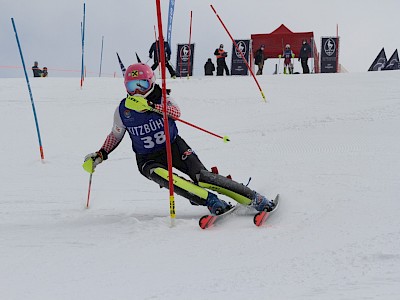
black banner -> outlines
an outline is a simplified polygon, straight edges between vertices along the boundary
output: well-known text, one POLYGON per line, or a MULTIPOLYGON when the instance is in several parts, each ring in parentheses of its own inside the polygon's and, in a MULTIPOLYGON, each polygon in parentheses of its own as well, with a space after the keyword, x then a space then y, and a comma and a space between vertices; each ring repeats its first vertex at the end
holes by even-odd
POLYGON ((382 49, 368 70, 369 71, 379 71, 385 68, 385 66, 387 62, 387 60, 384 48, 382 48, 382 49))
POLYGON ((177 76, 182 77, 188 76, 188 70, 190 67, 189 76, 193 75, 194 48, 194 44, 191 44, 189 49, 189 44, 178 44, 177 53, 176 72, 177 76))
POLYGON ((389 59, 386 64, 383 70, 398 70, 400 65, 399 63, 399 59, 398 50, 396 49, 395 51, 389 59))
POLYGON ((338 59, 338 43, 339 41, 337 37, 322 37, 321 48, 321 73, 336 73, 337 71, 338 59))
MULTIPOLYGON (((248 75, 248 69, 240 53, 236 48, 234 44, 232 46, 232 52, 231 71, 231 75, 248 75)), ((247 62, 249 61, 250 47, 250 40, 235 40, 236 43, 238 47, 243 54, 247 62)))

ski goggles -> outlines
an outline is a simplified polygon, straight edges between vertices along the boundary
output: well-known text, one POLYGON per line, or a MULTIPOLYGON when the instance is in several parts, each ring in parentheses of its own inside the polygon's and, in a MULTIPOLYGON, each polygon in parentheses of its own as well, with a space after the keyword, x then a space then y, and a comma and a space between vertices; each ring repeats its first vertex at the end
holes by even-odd
POLYGON ((145 92, 149 90, 151 86, 151 85, 150 81, 142 79, 143 80, 133 80, 126 82, 126 88, 128 93, 132 93, 136 91, 145 92))

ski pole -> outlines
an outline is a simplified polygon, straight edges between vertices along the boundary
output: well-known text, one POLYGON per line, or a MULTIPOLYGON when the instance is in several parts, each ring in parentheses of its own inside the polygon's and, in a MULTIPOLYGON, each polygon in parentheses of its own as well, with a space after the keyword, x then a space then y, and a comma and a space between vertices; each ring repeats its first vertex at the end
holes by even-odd
POLYGON ((91 190, 92 176, 93 172, 92 174, 91 172, 89 180, 88 193, 87 197, 86 208, 89 208, 90 194, 91 190))
POLYGON ((89 182, 88 193, 87 197, 86 208, 89 208, 90 194, 91 191, 92 175, 94 171, 93 164, 93 159, 89 159, 85 161, 82 166, 84 170, 90 173, 89 182))
POLYGON ((232 41, 236 49, 241 55, 241 56, 247 67, 260 91, 263 98, 264 102, 266 102, 266 98, 260 85, 249 65, 242 52, 239 48, 237 44, 230 33, 220 17, 219 16, 213 6, 214 5, 210 5, 216 16, 222 25, 232 41))

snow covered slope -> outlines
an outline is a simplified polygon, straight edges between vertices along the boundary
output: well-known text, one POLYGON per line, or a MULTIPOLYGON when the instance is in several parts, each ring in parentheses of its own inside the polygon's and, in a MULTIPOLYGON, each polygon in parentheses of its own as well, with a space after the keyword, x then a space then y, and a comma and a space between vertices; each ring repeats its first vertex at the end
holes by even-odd
POLYGON ((397 299, 400 292, 400 223, 399 219, 400 145, 400 71, 350 74, 257 76, 269 102, 265 104, 251 77, 218 77, 168 80, 168 85, 181 108, 183 119, 220 135, 228 135, 232 142, 225 144, 215 137, 178 122, 180 133, 193 148, 207 167, 218 166, 221 174, 231 174, 237 181, 246 183, 251 176, 250 186, 270 197, 281 193, 281 208, 262 229, 254 227, 251 212, 243 212, 211 230, 203 231, 198 226, 198 218, 207 212, 207 208, 191 206, 184 198, 176 196, 177 226, 170 228, 168 191, 147 180, 138 173, 128 136, 93 175, 90 209, 85 209, 89 177, 81 166, 85 155, 99 149, 111 128, 114 109, 124 96, 123 79, 87 78, 81 91, 77 78, 32 78, 31 82, 46 159, 41 162, 30 100, 24 79, 0 79, 0 123, 2 128, 0 150, 0 266, 1 298, 14 300, 77 299, 252 299, 397 299))

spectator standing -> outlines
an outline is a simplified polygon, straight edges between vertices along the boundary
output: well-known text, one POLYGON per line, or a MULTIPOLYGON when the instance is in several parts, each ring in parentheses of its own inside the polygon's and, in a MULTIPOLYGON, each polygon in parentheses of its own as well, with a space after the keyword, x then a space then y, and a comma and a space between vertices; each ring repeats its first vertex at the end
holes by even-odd
POLYGON ((215 71, 215 66, 211 59, 212 58, 208 58, 208 59, 204 66, 204 71, 206 76, 213 76, 213 72, 215 71))
MULTIPOLYGON (((154 71, 158 66, 160 61, 159 59, 160 49, 159 40, 157 39, 158 40, 151 45, 149 52, 149 58, 153 58, 154 56, 154 62, 151 68, 154 71)), ((169 61, 171 57, 171 50, 168 42, 164 40, 164 47, 166 68, 167 68, 172 78, 176 78, 176 73, 169 61)))
POLYGON ((264 58, 264 53, 265 45, 261 45, 261 46, 255 53, 255 63, 258 67, 258 71, 257 71, 256 75, 262 75, 263 70, 264 62, 267 58, 264 58))
POLYGON ((299 59, 297 60, 301 61, 301 65, 303 70, 303 74, 307 74, 311 72, 310 71, 308 65, 308 59, 311 55, 311 46, 308 44, 306 39, 305 38, 302 42, 302 45, 300 50, 299 59))
POLYGON ((223 76, 223 75, 224 69, 226 74, 226 75, 230 75, 229 70, 226 64, 226 62, 225 60, 227 56, 227 52, 224 51, 224 47, 221 43, 219 48, 215 50, 214 55, 216 56, 217 62, 217 76, 223 76))
POLYGON ((32 68, 33 73, 34 77, 41 77, 43 72, 38 66, 38 62, 36 61, 35 60, 34 65, 32 68))

